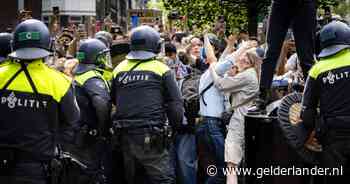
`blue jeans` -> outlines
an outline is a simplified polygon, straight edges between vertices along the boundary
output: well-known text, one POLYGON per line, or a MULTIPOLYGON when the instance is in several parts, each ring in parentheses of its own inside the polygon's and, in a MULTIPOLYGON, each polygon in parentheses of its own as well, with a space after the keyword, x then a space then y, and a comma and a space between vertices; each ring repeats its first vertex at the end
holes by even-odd
POLYGON ((224 143, 225 139, 221 125, 222 124, 220 120, 215 118, 204 118, 197 128, 196 131, 197 142, 199 151, 199 163, 202 167, 200 172, 204 172, 205 179, 204 183, 209 184, 220 184, 225 183, 225 177, 223 174, 222 170, 225 166, 224 155, 224 143), (207 172, 208 165, 214 165, 217 169, 217 174, 213 176, 209 176, 207 172))
POLYGON ((196 142, 196 138, 194 134, 189 134, 185 133, 187 134, 177 134, 175 137, 174 143, 172 146, 171 154, 173 163, 174 165, 176 176, 176 183, 179 184, 196 184, 197 182, 197 159, 196 142))

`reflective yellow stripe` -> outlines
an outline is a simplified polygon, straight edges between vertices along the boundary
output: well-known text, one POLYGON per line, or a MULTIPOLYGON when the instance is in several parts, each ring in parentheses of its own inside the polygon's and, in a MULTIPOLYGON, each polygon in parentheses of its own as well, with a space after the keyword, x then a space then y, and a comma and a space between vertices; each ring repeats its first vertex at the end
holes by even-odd
MULTIPOLYGON (((27 68, 32 79, 38 91, 38 93, 47 95, 52 96, 55 101, 60 102, 62 98, 67 92, 71 85, 71 81, 68 77, 61 73, 52 69, 47 66, 40 60, 37 60, 30 63, 27 68)), ((20 63, 12 62, 8 64, 0 67, 0 89, 2 89, 7 82, 20 68, 20 63)), ((21 72, 12 83, 8 86, 7 90, 11 90, 23 92, 29 92, 33 93, 32 87, 31 87, 29 82, 24 73, 25 72, 21 72)))
POLYGON ((103 78, 108 81, 111 81, 113 77, 113 73, 110 71, 105 70, 103 73, 103 78))
POLYGON ((78 82, 79 85, 84 85, 85 82, 89 79, 95 77, 103 77, 100 74, 92 70, 90 71, 89 71, 79 75, 77 75, 73 78, 78 82))
POLYGON ((113 77, 113 72, 109 70, 104 69, 96 68, 96 70, 102 73, 102 76, 105 81, 111 81, 113 77))
POLYGON ((337 54, 332 57, 327 58, 323 59, 315 64, 311 69, 309 72, 309 76, 315 79, 321 74, 328 71, 343 67, 350 66, 350 50, 347 49, 337 54))
POLYGON ((76 80, 78 84, 82 86, 86 81, 94 77, 97 77, 103 80, 108 90, 109 88, 109 84, 107 82, 99 72, 92 70, 89 71, 84 73, 80 75, 76 75, 74 79, 75 79, 75 82, 76 80))
POLYGON ((4 60, 4 61, 0 63, 0 67, 7 65, 11 63, 11 60, 4 60))
MULTIPOLYGON (((168 66, 161 62, 157 60, 152 60, 150 61, 145 61, 145 62, 140 64, 134 71, 148 71, 153 72, 161 76, 165 73, 170 70, 168 66)), ((140 61, 137 60, 125 60, 117 66, 114 70, 113 73, 113 77, 116 77, 119 73, 123 72, 128 71, 135 65, 140 61)))

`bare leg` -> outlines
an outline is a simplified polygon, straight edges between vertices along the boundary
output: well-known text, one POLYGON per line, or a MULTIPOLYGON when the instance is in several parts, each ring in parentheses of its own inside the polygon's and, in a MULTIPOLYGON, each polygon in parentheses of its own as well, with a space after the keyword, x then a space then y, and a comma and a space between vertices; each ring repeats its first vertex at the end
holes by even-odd
POLYGON ((227 168, 232 168, 232 172, 227 175, 227 180, 226 184, 238 184, 238 179, 236 173, 234 172, 235 170, 233 168, 237 168, 237 165, 234 164, 230 162, 227 163, 227 168))

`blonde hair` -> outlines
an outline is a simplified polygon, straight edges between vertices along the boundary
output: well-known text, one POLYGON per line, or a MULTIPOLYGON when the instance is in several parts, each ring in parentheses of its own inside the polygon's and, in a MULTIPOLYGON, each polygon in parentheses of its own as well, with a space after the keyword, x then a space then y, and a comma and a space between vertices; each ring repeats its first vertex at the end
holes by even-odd
POLYGON ((260 57, 258 56, 256 52, 256 48, 252 48, 246 51, 246 55, 247 57, 250 62, 251 68, 252 66, 255 70, 257 75, 257 77, 259 81, 260 75, 261 65, 262 61, 260 57))

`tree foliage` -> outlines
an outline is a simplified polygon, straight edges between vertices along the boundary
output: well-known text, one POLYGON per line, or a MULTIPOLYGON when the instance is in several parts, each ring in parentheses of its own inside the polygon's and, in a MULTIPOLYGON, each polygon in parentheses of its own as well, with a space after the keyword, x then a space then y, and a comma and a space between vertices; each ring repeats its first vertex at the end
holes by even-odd
POLYGON ((210 26, 215 23, 219 15, 224 15, 226 20, 227 26, 231 28, 236 27, 247 28, 247 8, 239 3, 222 3, 218 0, 185 0, 181 1, 177 0, 164 0, 164 4, 166 9, 171 10, 176 10, 182 15, 186 16, 188 20, 187 23, 190 28, 194 26, 200 29, 204 27, 210 26))
MULTIPOLYGON (((189 27, 194 27, 201 28, 209 26, 216 22, 217 17, 220 15, 224 15, 226 20, 227 27, 232 31, 238 28, 239 29, 248 30, 248 24, 252 24, 253 26, 257 26, 258 19, 261 22, 268 13, 268 8, 271 4, 271 0, 163 0, 164 8, 170 11, 176 10, 182 15, 186 16, 188 20, 187 23, 189 27)), ((318 7, 333 6, 337 6, 341 2, 346 0, 318 0, 318 7)))
POLYGON ((318 2, 318 6, 321 8, 329 6, 336 6, 340 3, 346 0, 319 0, 318 2))

